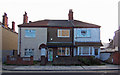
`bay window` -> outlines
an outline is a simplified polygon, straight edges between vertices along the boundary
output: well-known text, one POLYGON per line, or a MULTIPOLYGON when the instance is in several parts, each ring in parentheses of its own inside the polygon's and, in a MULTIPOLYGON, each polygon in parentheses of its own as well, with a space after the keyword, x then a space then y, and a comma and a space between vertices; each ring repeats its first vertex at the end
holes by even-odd
POLYGON ((77 49, 76 55, 92 55, 92 47, 80 47, 80 45, 77 49))

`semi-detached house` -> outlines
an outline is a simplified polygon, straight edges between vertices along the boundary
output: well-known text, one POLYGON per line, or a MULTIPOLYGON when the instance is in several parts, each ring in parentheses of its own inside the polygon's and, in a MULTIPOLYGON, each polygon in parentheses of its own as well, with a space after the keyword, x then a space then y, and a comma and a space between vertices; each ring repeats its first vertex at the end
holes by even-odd
POLYGON ((18 45, 18 54, 22 57, 28 57, 33 56, 34 60, 39 61, 37 60, 41 61, 46 59, 48 63, 48 61, 50 61, 54 62, 56 59, 59 60, 59 58, 63 58, 63 59, 67 57, 69 59, 73 58, 71 57, 82 56, 94 56, 97 58, 99 58, 100 52, 100 46, 102 46, 100 38, 100 26, 93 24, 88 23, 73 19, 73 12, 70 8, 68 15, 68 20, 43 20, 32 22, 30 21, 28 24, 28 17, 26 11, 25 14, 22 16, 24 17, 23 24, 18 25, 19 29, 18 40, 19 38, 18 45))

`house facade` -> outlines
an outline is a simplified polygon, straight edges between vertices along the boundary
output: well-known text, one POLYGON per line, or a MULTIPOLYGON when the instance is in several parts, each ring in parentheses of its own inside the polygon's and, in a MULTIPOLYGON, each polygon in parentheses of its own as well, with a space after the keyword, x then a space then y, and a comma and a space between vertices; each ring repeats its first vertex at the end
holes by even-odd
POLYGON ((47 61, 53 61, 53 63, 56 59, 63 58, 70 58, 78 56, 94 56, 99 59, 100 47, 102 45, 100 39, 100 26, 93 24, 88 23, 76 20, 73 19, 73 11, 69 9, 68 20, 43 20, 32 22, 30 21, 28 24, 28 17, 26 12, 23 16, 24 17, 23 24, 18 25, 19 29, 19 33, 18 35, 19 39, 18 44, 18 54, 22 57, 33 56, 34 60, 38 60, 41 61, 45 59, 47 59, 47 61))
POLYGON ((99 54, 100 56, 99 52, 100 54, 100 48, 101 44, 100 41, 101 43, 100 38, 100 28, 74 28, 74 43, 76 47, 74 51, 74 55, 87 56, 94 56, 98 58, 100 57, 99 54))
POLYGON ((15 32, 15 23, 13 20, 12 24, 12 28, 9 28, 8 23, 8 18, 6 13, 4 13, 3 17, 3 21, 4 22, 0 23, 0 50, 2 54, 1 53, 2 57, 2 62, 6 62, 7 55, 13 55, 11 56, 16 55, 17 55, 18 43, 18 33, 15 32))

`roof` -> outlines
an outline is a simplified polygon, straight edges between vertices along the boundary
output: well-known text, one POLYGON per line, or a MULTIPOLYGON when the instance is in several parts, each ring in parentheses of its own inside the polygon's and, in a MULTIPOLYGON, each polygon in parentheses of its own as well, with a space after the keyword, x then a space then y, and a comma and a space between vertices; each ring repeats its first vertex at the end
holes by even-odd
POLYGON ((106 48, 114 48, 113 41, 113 39, 109 44, 110 45, 106 48))
POLYGON ((7 28, 3 25, 1 23, 2 28, 3 28, 12 32, 16 34, 17 34, 19 33, 15 32, 10 28, 9 27, 7 28))
POLYGON ((99 28, 102 26, 97 25, 84 22, 76 20, 39 20, 41 21, 37 21, 23 24, 18 25, 18 27, 73 27, 86 28, 99 28))
POLYGON ((42 27, 47 26, 48 26, 48 20, 42 20, 38 21, 27 23, 21 24, 17 26, 19 27, 35 27, 44 26, 42 27))
POLYGON ((48 25, 51 26, 56 26, 59 27, 57 26, 62 27, 72 27, 73 26, 69 20, 49 20, 48 25))
POLYGON ((101 26, 89 23, 76 20, 73 21, 74 27, 75 27, 88 28, 100 28, 101 26))
POLYGON ((78 46, 103 46, 101 42, 75 42, 75 45, 78 46))

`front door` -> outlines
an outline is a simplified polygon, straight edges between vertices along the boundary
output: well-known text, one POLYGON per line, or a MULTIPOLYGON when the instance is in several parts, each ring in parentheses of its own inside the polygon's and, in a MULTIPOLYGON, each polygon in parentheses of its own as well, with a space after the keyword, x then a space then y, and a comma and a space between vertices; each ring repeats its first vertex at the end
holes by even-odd
POLYGON ((46 49, 45 48, 41 48, 41 56, 46 56, 46 49))
POLYGON ((54 50, 50 49, 48 51, 48 61, 53 61, 53 51, 54 50))

